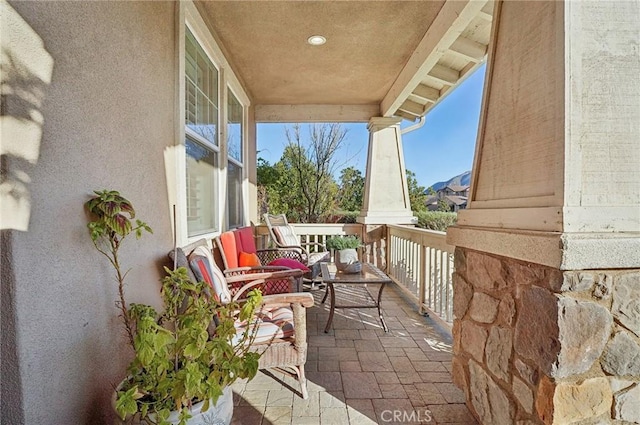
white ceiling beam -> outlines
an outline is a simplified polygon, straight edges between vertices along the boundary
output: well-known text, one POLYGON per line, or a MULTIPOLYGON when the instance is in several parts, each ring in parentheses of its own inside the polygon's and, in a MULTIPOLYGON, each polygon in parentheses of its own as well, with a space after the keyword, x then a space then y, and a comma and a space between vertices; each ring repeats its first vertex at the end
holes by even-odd
POLYGON ((425 105, 420 104, 416 102, 410 100, 406 100, 399 108, 401 110, 417 116, 419 116, 423 114, 425 109, 425 105))
POLYGON ((483 59, 487 52, 487 46, 477 42, 461 36, 450 46, 450 51, 471 61, 475 62, 479 62, 483 59))
POLYGON ((432 103, 435 103, 439 99, 440 95, 440 91, 437 89, 428 86, 424 84, 419 84, 412 92, 413 95, 432 103))
POLYGON ((370 118, 380 116, 379 104, 359 105, 266 105, 264 104, 255 106, 255 118, 256 122, 289 123, 302 122, 368 122, 370 118))
POLYGON ((460 73, 453 69, 437 64, 432 68, 427 75, 439 81, 444 84, 451 85, 455 85, 458 81, 460 77, 460 73))
POLYGON ((383 116, 392 116, 431 69, 459 36, 472 20, 486 4, 486 0, 473 0, 467 1, 447 0, 391 87, 380 104, 380 109, 383 116))
POLYGON ((405 112, 399 109, 399 110, 396 111, 395 115, 403 118, 404 119, 414 122, 415 122, 418 117, 412 114, 408 113, 405 112))

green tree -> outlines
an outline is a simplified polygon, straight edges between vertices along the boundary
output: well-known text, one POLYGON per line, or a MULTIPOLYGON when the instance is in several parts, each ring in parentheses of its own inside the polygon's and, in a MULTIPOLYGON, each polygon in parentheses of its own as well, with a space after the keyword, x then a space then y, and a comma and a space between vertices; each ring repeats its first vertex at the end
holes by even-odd
POLYGON ((280 174, 278 169, 263 158, 258 158, 257 163, 257 192, 259 212, 260 216, 268 211, 271 204, 276 202, 278 198, 278 182, 280 178, 280 174))
POLYGON ((440 199, 438 202, 438 207, 437 211, 444 212, 451 212, 451 208, 445 199, 440 199))
POLYGON ((265 161, 258 164, 263 167, 259 172, 258 181, 259 189, 264 195, 263 200, 271 213, 286 213, 289 220, 313 223, 323 221, 336 206, 336 198, 338 187, 332 175, 345 163, 339 162, 336 153, 345 143, 347 131, 339 124, 316 124, 308 126, 308 135, 303 137, 300 125, 296 124, 285 130, 287 144, 280 160, 272 166, 265 161))
POLYGON ((417 181, 415 173, 407 169, 406 171, 406 175, 409 194, 411 208, 413 212, 424 211, 427 209, 426 204, 427 195, 425 193, 425 188, 419 185, 417 181))
POLYGON ((344 211, 358 211, 362 208, 365 180, 361 172, 353 167, 347 167, 342 170, 340 174, 340 188, 338 198, 338 207, 344 211))

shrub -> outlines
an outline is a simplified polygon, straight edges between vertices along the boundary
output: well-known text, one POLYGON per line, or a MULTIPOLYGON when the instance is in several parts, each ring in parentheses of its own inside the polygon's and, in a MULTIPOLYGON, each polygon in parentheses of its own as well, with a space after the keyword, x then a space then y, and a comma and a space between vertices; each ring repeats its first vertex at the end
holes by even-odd
POLYGON ((326 248, 336 250, 349 249, 355 249, 361 247, 362 243, 358 237, 354 235, 348 236, 335 236, 327 239, 326 244, 326 248))
POLYGON ((360 211, 335 210, 328 214, 324 218, 325 222, 330 223, 339 223, 343 224, 348 223, 356 223, 356 218, 360 215, 360 211))
POLYGON ((457 214, 452 212, 428 211, 413 212, 418 219, 417 227, 426 229, 446 232, 446 229, 450 226, 455 224, 457 220, 457 214))

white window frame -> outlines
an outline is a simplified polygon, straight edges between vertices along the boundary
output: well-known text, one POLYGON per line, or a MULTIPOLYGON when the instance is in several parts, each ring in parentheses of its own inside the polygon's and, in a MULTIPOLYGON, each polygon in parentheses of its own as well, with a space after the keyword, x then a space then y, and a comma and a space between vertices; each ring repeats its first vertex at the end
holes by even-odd
MULTIPOLYGON (((244 226, 248 221, 248 172, 246 166, 247 166, 248 130, 248 105, 242 102, 242 97, 238 95, 231 85, 227 83, 226 92, 227 101, 225 107, 226 108, 228 104, 228 93, 231 92, 240 104, 242 108, 241 137, 242 137, 241 146, 241 157, 242 161, 239 161, 229 155, 227 151, 227 161, 241 168, 241 173, 242 209, 242 216, 240 226, 244 226)), ((228 115, 225 113, 225 140, 227 137, 228 115)), ((226 214, 227 220, 226 226, 229 227, 228 218, 228 205, 227 208, 226 214)))
POLYGON ((242 198, 243 222, 248 224, 248 181, 247 177, 248 119, 250 100, 227 60, 192 1, 180 1, 178 8, 176 33, 177 41, 177 62, 178 66, 176 95, 178 100, 177 111, 176 146, 164 154, 167 165, 168 188, 170 205, 176 205, 176 241, 178 245, 184 245, 202 238, 209 240, 228 227, 226 202, 219 202, 214 206, 218 230, 192 237, 188 237, 186 178, 186 136, 191 137, 217 153, 217 192, 219 199, 226 198, 228 153, 227 146, 227 89, 231 91, 243 107, 242 138, 243 159, 241 164, 232 159, 233 163, 242 166, 242 198), (185 50, 186 28, 188 28, 218 71, 218 122, 217 135, 218 147, 186 127, 185 121, 185 50))

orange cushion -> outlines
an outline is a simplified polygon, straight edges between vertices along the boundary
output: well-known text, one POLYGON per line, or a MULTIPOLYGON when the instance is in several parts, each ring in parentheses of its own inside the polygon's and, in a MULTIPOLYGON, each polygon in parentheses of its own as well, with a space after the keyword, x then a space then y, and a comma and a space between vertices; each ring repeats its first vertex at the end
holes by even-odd
POLYGON ((233 231, 228 231, 224 232, 220 235, 220 239, 222 246, 223 254, 225 257, 228 268, 238 268, 238 257, 236 245, 236 240, 233 231))
POLYGON ((239 267, 253 267, 260 266, 261 264, 257 254, 253 253, 240 252, 239 255, 238 259, 238 263, 239 267))

